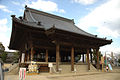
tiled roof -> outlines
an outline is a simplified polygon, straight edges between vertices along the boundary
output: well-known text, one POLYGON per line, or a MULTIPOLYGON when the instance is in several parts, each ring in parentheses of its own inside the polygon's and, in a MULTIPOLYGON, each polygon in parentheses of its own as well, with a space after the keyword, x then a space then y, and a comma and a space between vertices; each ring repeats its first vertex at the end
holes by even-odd
POLYGON ((80 34, 91 37, 95 37, 95 35, 93 35, 82 30, 76 26, 75 25, 73 20, 71 19, 69 19, 62 17, 51 14, 41 11, 40 11, 26 7, 24 15, 26 16, 24 17, 27 21, 29 23, 34 23, 32 24, 34 27, 38 27, 40 26, 36 26, 37 22, 41 22, 41 24, 43 27, 43 28, 47 30, 48 29, 52 28, 53 26, 58 29, 67 31, 75 33, 80 34))

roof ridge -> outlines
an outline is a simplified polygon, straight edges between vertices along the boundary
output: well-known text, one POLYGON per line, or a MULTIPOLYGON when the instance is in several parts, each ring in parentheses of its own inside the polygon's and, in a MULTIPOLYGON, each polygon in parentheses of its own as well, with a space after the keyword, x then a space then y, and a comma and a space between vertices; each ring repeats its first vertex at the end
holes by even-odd
POLYGON ((25 7, 25 10, 29 10, 27 11, 31 10, 30 11, 35 13, 44 15, 50 17, 55 18, 61 20, 63 20, 69 22, 73 22, 74 24, 74 20, 72 19, 70 19, 56 15, 42 11, 34 9, 29 7, 25 7))

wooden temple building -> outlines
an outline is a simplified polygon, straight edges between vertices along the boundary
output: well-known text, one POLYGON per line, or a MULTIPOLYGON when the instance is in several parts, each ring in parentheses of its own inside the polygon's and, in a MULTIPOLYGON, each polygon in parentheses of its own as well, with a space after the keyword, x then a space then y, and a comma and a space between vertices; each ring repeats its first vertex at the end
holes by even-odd
MULTIPOLYGON (((100 38, 96 36, 98 35, 93 35, 82 30, 76 26, 73 19, 69 19, 55 15, 33 9, 26 6, 25 8, 23 17, 16 18, 15 15, 12 15, 12 30, 10 42, 9 47, 9 49, 16 50, 20 51, 20 63, 21 61, 22 54, 24 54, 24 62, 21 62, 24 64, 28 62, 34 61, 35 62, 42 62, 40 65, 40 67, 41 67, 43 66, 41 65, 46 63, 47 68, 49 62, 53 62, 54 63, 56 67, 56 71, 59 71, 59 65, 65 62, 68 62, 71 66, 71 71, 74 71, 75 57, 80 54, 83 55, 83 63, 84 61, 84 54, 87 54, 87 58, 88 70, 90 70, 90 62, 89 57, 91 49, 92 49, 96 50, 97 60, 97 68, 99 68, 99 48, 102 46, 109 44, 111 44, 112 40, 107 40, 104 38, 100 38)), ((25 66, 23 65, 21 64, 21 66, 25 66)), ((42 69, 40 70, 44 69, 45 68, 41 68, 42 69)))

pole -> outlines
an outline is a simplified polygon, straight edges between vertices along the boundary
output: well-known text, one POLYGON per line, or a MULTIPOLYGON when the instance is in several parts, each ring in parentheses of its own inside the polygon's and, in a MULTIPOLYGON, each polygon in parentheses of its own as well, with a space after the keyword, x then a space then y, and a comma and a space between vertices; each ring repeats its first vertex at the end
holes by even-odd
POLYGON ((105 53, 105 58, 106 62, 105 63, 107 67, 107 60, 106 51, 105 53))
POLYGON ((2 68, 2 65, 0 61, 0 80, 4 80, 4 76, 2 68))
POLYGON ((102 62, 102 72, 104 72, 104 64, 102 62))

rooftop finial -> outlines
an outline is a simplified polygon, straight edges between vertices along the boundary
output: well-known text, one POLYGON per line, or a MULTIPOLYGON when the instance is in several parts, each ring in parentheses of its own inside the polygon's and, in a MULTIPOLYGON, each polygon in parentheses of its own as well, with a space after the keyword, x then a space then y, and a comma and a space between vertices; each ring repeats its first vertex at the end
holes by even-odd
POLYGON ((42 26, 41 25, 41 22, 39 21, 38 20, 38 25, 42 26))
POLYGON ((55 24, 53 24, 53 28, 55 28, 55 24))
POLYGON ((22 16, 21 16, 18 18, 22 20, 22 16))
POLYGON ((111 41, 112 43, 112 38, 111 41))
POLYGON ((15 18, 15 15, 11 15, 12 18, 15 18))
POLYGON ((27 8, 27 5, 25 5, 25 8, 27 8))
POLYGON ((94 36, 97 37, 97 35, 94 36))

